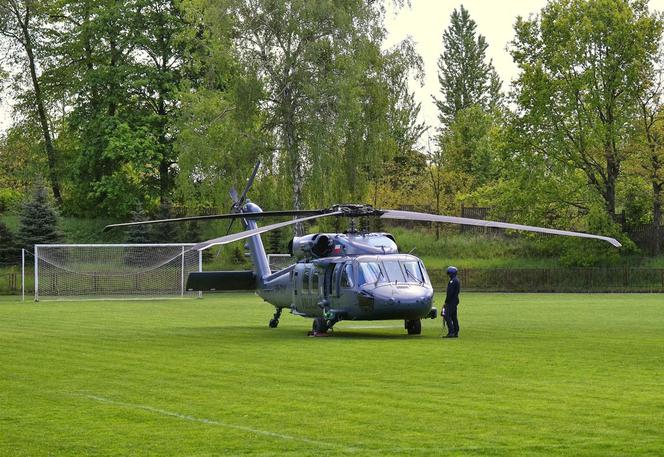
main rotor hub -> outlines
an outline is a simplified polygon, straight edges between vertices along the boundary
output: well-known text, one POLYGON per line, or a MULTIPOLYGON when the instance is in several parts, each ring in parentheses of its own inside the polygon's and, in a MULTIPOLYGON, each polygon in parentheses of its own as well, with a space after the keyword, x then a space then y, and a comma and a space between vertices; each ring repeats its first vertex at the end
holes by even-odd
POLYGON ((379 216, 383 214, 383 211, 378 210, 374 209, 371 205, 361 204, 339 204, 331 207, 330 210, 335 212, 338 211, 343 213, 343 216, 352 218, 370 216, 379 216))

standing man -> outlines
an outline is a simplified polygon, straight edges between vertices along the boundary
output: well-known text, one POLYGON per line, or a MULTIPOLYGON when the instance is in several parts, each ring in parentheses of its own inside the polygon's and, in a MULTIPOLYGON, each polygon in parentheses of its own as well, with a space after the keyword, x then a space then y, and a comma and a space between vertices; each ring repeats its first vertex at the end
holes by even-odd
POLYGON ((443 315, 448 329, 448 333, 444 338, 458 338, 459 326, 457 315, 457 308, 459 303, 460 283, 459 279, 457 277, 458 269, 452 265, 447 268, 447 274, 450 279, 447 286, 447 292, 444 306, 443 315))

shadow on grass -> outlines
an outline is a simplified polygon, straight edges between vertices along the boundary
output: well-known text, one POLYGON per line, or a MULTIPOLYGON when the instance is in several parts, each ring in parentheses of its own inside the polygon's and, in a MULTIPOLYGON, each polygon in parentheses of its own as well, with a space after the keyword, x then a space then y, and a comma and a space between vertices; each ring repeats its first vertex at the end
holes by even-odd
POLYGON ((306 338, 317 339, 370 339, 374 340, 379 339, 389 340, 416 339, 421 338, 423 335, 418 336, 408 335, 403 331, 405 333, 396 333, 398 331, 395 327, 395 333, 377 332, 364 330, 342 329, 337 329, 330 332, 330 336, 322 337, 313 337, 308 335, 309 330, 301 328, 278 328, 274 329, 261 326, 250 326, 188 327, 177 327, 169 329, 169 333, 179 335, 192 337, 197 335, 206 338, 236 339, 277 340, 297 340, 306 338))

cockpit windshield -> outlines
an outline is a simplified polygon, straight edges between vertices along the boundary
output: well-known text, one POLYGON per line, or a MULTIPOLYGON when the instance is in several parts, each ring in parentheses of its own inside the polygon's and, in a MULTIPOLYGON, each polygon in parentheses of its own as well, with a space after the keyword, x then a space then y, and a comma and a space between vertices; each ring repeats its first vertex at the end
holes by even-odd
POLYGON ((359 285, 370 283, 386 282, 387 280, 384 273, 382 268, 379 262, 360 262, 359 264, 358 279, 359 285))
POLYGON ((421 283, 425 283, 423 276, 419 263, 416 261, 404 261, 400 263, 403 267, 406 277, 406 281, 415 281, 421 283))
POLYGON ((387 273, 388 280, 391 282, 405 282, 406 280, 399 264, 398 260, 389 260, 383 262, 387 273))
POLYGON ((416 260, 402 260, 390 259, 392 260, 372 261, 363 261, 359 262, 358 275, 358 285, 368 284, 383 283, 388 282, 430 284, 429 279, 423 265, 416 260))

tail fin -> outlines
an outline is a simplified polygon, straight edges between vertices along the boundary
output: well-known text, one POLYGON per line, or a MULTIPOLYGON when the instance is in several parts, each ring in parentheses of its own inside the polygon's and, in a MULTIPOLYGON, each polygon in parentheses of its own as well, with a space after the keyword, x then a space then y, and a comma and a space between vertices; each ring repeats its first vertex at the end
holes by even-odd
MULTIPOLYGON (((271 274, 268 259, 260 235, 255 235, 248 239, 248 244, 251 255, 255 273, 259 283, 263 281, 263 279, 271 274)), ((262 212, 262 209, 256 204, 249 202, 243 207, 243 212, 250 213, 255 213, 262 212)), ((257 228, 256 221, 248 218, 247 219, 243 219, 245 227, 248 230, 257 228)))

